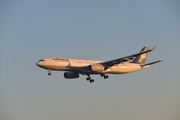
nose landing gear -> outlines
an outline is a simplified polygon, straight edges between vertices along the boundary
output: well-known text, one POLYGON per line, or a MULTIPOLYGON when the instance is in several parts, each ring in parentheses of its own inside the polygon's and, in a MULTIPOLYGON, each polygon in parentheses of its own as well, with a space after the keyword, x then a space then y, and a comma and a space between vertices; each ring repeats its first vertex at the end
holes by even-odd
POLYGON ((48 74, 49 76, 53 73, 51 73, 51 69, 48 69, 48 74))

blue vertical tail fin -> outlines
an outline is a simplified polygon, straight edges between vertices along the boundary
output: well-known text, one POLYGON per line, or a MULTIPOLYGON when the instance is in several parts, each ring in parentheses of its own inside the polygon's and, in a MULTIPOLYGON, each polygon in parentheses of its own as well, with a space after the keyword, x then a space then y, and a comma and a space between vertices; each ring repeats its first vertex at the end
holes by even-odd
MULTIPOLYGON (((145 64, 147 56, 147 53, 143 53, 145 54, 142 54, 136 57, 132 62, 133 63, 145 64)), ((145 47, 147 46, 143 47, 141 51, 140 52, 140 53, 145 51, 149 50, 149 47, 145 47)))

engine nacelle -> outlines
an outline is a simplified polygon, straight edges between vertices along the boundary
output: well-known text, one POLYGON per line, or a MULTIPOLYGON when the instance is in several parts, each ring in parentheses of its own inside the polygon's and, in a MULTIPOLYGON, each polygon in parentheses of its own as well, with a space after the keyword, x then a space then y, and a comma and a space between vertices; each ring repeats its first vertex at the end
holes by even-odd
POLYGON ((96 72, 100 72, 104 71, 104 66, 100 64, 92 64, 94 65, 89 65, 89 69, 92 71, 96 72))
POLYGON ((79 74, 78 73, 70 72, 65 72, 64 74, 64 78, 68 79, 79 78, 79 74))

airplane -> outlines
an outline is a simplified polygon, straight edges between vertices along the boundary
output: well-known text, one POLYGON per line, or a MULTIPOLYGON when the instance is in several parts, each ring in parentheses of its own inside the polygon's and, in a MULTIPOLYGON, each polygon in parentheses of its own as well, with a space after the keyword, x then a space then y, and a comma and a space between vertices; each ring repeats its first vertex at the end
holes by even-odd
POLYGON ((106 74, 124 74, 137 71, 142 69, 147 68, 151 65, 160 62, 162 62, 162 60, 160 60, 153 62, 149 63, 145 63, 147 57, 147 53, 153 51, 156 47, 155 45, 153 48, 149 49, 150 48, 146 46, 144 47, 143 47, 141 51, 138 53, 120 58, 115 59, 107 61, 93 60, 74 59, 68 58, 56 58, 54 57, 41 59, 35 64, 41 68, 45 69, 48 71, 48 75, 51 75, 51 70, 56 71, 65 71, 64 74, 64 78, 69 79, 79 78, 79 75, 87 75, 87 76, 86 80, 93 84, 94 80, 95 79, 92 79, 90 75, 97 74, 98 74, 105 79, 107 79, 109 76, 106 74))

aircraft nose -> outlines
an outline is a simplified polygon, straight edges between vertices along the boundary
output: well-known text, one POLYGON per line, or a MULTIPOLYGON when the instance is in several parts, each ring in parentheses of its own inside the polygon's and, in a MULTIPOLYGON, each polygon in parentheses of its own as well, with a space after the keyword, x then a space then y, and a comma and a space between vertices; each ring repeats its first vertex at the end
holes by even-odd
POLYGON ((37 66, 42 67, 44 65, 44 61, 46 60, 42 59, 37 62, 36 63, 37 66))
POLYGON ((38 61, 37 63, 36 61, 36 65, 39 66, 40 66, 38 61))

